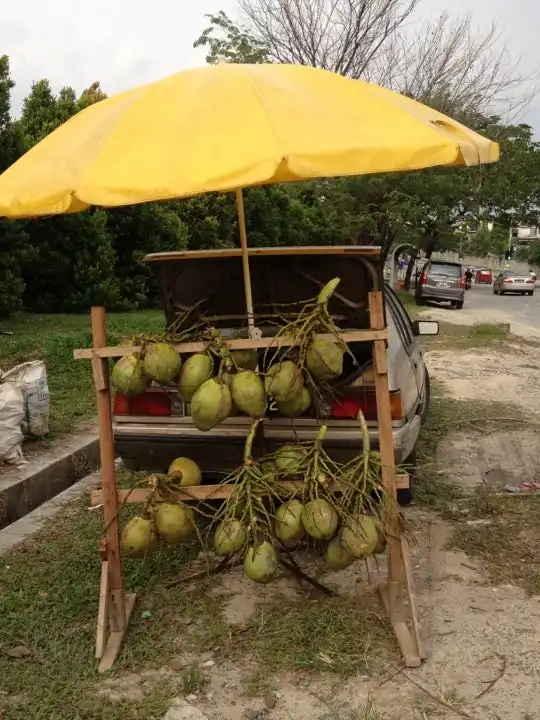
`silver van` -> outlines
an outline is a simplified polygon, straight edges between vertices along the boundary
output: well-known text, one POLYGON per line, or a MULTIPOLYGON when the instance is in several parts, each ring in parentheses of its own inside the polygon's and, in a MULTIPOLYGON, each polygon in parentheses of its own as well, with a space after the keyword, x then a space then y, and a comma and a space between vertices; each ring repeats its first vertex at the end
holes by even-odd
MULTIPOLYGON (((378 247, 310 247, 250 248, 253 302, 259 330, 265 335, 275 335, 275 320, 316 295, 325 282, 336 276, 342 279, 328 309, 342 329, 367 329, 369 325, 368 292, 383 283, 378 247)), ((137 470, 165 471, 175 456, 192 457, 210 477, 229 472, 241 464, 243 445, 251 419, 240 414, 229 418, 209 432, 200 432, 192 423, 189 406, 179 400, 175 388, 152 387, 143 397, 131 398, 115 395, 113 408, 116 451, 127 467, 137 470)), ((161 288, 167 325, 182 316, 187 327, 205 318, 228 334, 232 331, 238 336, 245 332, 245 305, 240 249, 202 251, 157 253, 146 257, 161 288)), ((271 452, 287 442, 314 440, 322 419, 328 425, 325 450, 338 461, 347 461, 358 455, 361 448, 361 438, 356 415, 361 408, 367 420, 372 446, 376 450, 379 443, 371 342, 350 344, 351 355, 346 356, 343 373, 324 398, 324 403, 305 417, 292 421, 279 415, 270 408, 262 424, 260 453, 271 452)), ((412 322, 396 294, 385 287, 385 309, 389 333, 388 363, 396 463, 414 465, 416 447, 421 427, 427 416, 430 397, 429 375, 424 363, 418 335, 438 333, 438 323, 412 322)), ((412 490, 400 490, 400 502, 405 503, 411 500, 412 490)), ((259 362, 264 367, 264 351, 260 351, 259 362)))
POLYGON ((465 295, 465 279, 463 265, 456 263, 443 261, 429 260, 422 269, 415 291, 415 297, 417 305, 424 305, 427 301, 442 302, 449 302, 452 307, 459 309, 463 307, 465 295))

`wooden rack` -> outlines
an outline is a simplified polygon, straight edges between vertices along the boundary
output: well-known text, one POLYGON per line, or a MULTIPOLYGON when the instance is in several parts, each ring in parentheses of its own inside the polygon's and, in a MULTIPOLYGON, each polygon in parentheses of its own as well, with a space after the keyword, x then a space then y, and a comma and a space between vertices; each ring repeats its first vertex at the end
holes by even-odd
MULTIPOLYGON (((144 502, 150 491, 141 489, 131 491, 117 490, 108 360, 130 354, 139 348, 127 346, 107 347, 105 309, 97 306, 91 312, 93 348, 74 350, 74 359, 91 359, 96 392, 99 427, 101 471, 101 489, 92 494, 92 504, 103 506, 106 533, 100 544, 100 555, 102 559, 96 644, 96 658, 100 660, 99 668, 100 672, 110 669, 115 661, 128 626, 135 602, 135 595, 126 592, 124 587, 118 518, 118 508, 123 503, 144 502)), ((418 667, 426 656, 419 625, 413 589, 413 578, 408 544, 405 536, 401 535, 398 511, 387 526, 388 580, 379 584, 382 599, 407 667, 418 667)), ((365 341, 372 342, 373 361, 378 414, 382 478, 385 485, 395 496, 397 488, 409 487, 408 476, 397 473, 395 465, 386 348, 388 335, 385 325, 382 292, 377 290, 369 293, 370 330, 344 332, 341 337, 345 343, 365 341)), ((215 485, 206 485, 178 493, 178 499, 187 500, 226 497, 232 488, 215 485)), ((294 340, 281 340, 277 342, 275 338, 234 339, 228 342, 231 349, 265 348, 271 346, 294 345, 294 340)), ((179 353, 192 353, 204 349, 203 343, 184 343, 174 346, 179 353)))

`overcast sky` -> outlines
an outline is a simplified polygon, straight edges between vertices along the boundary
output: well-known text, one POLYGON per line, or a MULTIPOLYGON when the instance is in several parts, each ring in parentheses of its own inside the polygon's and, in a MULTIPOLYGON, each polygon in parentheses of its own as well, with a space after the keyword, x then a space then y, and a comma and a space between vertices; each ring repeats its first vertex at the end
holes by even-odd
MULTIPOLYGON (((3 3, 0 24, 0 54, 7 53, 10 57, 13 77, 17 85, 13 96, 15 113, 19 110, 22 98, 29 92, 32 81, 48 77, 56 91, 66 84, 80 91, 96 80, 100 81, 104 90, 109 94, 165 76, 184 68, 204 64, 204 51, 193 49, 192 44, 206 25, 204 14, 223 10, 234 17, 236 13, 236 0, 95 0, 91 3, 74 0, 8 0, 3 3)), ((473 12, 475 22, 480 28, 488 26, 492 19, 498 19, 517 55, 521 55, 528 69, 540 66, 540 49, 538 38, 540 23, 540 2, 533 0, 422 0, 425 14, 435 15, 449 6, 453 13, 473 12)), ((540 136, 540 99, 530 109, 525 119, 532 124, 540 136)))

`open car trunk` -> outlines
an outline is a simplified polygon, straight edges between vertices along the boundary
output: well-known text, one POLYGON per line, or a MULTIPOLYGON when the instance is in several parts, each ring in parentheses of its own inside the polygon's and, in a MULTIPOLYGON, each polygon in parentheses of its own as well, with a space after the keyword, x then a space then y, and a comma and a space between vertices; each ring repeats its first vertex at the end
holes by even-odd
MULTIPOLYGON (((249 260, 254 310, 256 325, 265 327, 265 334, 274 334, 277 315, 293 317, 307 300, 314 298, 327 281, 337 276, 341 281, 330 303, 329 309, 342 329, 363 329, 369 327, 368 291, 382 286, 382 272, 379 260, 379 247, 317 246, 302 247, 253 248, 249 250, 249 260)), ((177 329, 185 329, 199 321, 210 320, 217 327, 237 330, 247 327, 242 261, 240 248, 215 251, 171 252, 152 254, 145 258, 154 272, 161 291, 167 324, 184 317, 177 329)))

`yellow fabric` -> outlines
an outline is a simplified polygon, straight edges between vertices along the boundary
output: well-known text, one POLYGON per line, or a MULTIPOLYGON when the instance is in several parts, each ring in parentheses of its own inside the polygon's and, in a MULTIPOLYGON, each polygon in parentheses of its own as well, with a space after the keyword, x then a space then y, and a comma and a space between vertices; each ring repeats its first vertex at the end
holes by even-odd
POLYGON ((472 165, 497 161, 499 153, 498 145, 421 104, 370 83, 348 79, 323 70, 293 65, 246 65, 224 64, 183 71, 173 76, 114 96, 82 111, 44 139, 0 176, 0 216, 20 217, 75 212, 92 205, 117 206, 169 198, 186 197, 210 191, 224 191, 269 183, 280 183, 315 178, 410 170, 443 165, 472 165))

